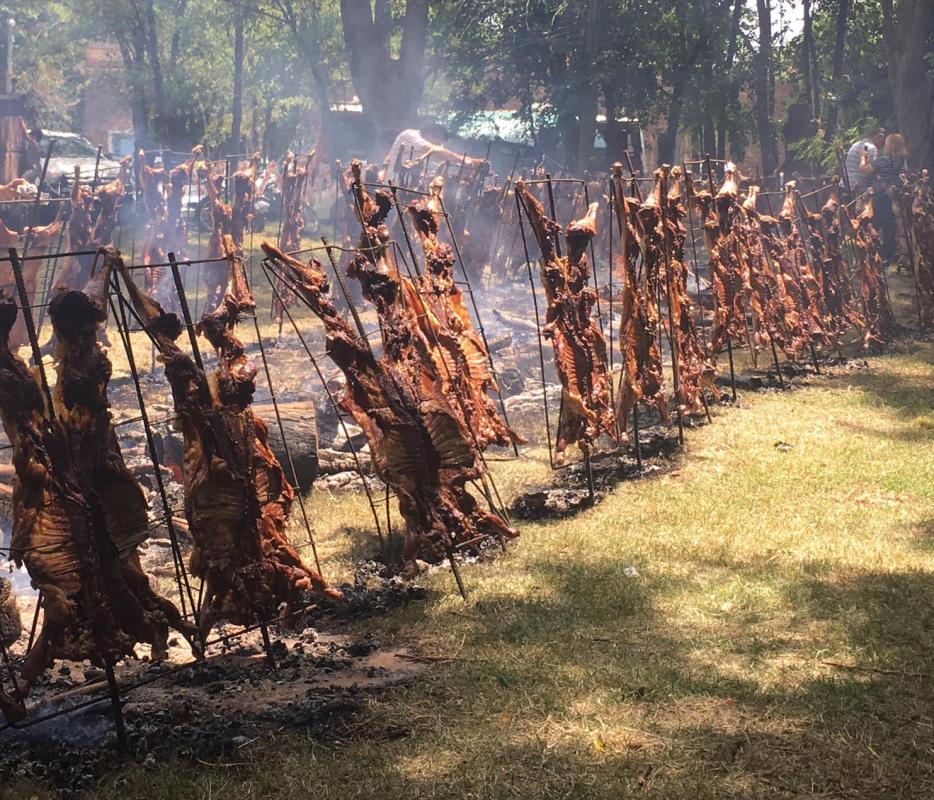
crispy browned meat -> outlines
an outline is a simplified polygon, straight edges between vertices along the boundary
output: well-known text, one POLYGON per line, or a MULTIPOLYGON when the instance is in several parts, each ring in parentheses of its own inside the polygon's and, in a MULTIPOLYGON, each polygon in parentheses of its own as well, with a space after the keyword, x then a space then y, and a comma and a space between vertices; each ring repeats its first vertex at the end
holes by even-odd
MULTIPOLYGON (((284 168, 280 178, 280 188, 282 209, 281 214, 282 223, 279 238, 279 247, 287 253, 301 248, 301 235, 304 228, 304 205, 305 191, 314 152, 310 152, 303 165, 299 165, 297 158, 290 155, 286 158, 284 168)), ((288 286, 279 281, 276 287, 276 298, 274 304, 274 313, 277 320, 281 321, 283 311, 282 306, 290 307, 294 300, 294 296, 288 286)))
POLYGON ((611 378, 609 373, 605 338, 591 315, 597 296, 590 282, 591 273, 586 249, 596 233, 596 203, 591 205, 585 217, 569 224, 565 236, 568 254, 559 257, 555 243, 559 228, 556 222, 547 217, 541 204, 520 180, 515 189, 523 202, 542 254, 540 265, 541 281, 545 291, 547 306, 543 335, 553 341, 556 368, 562 385, 562 400, 556 439, 556 460, 561 463, 568 445, 575 443, 586 453, 601 434, 616 438, 616 426, 611 394, 611 378))
POLYGON ((18 177, 6 184, 0 184, 0 201, 8 201, 20 199, 19 189, 29 185, 29 182, 26 178, 18 177))
MULTIPOLYGON (((93 193, 89 187, 80 185, 80 168, 75 166, 75 179, 70 202, 70 218, 68 226, 69 249, 73 251, 96 251, 111 244, 116 221, 118 203, 125 194, 124 183, 128 177, 132 158, 126 157, 121 163, 120 172, 116 178, 93 193), (95 223, 91 227, 91 216, 92 204, 95 196, 100 206, 95 223)), ((77 289, 84 287, 90 279, 98 255, 91 252, 85 255, 74 256, 60 274, 56 276, 56 284, 77 289)))
POLYGON ((182 206, 186 189, 191 186, 194 179, 195 164, 203 158, 203 147, 199 145, 192 149, 189 159, 172 169, 168 175, 168 180, 165 186, 166 198, 165 238, 166 250, 173 252, 179 260, 185 258, 187 249, 187 227, 182 206))
POLYGON ((309 174, 310 165, 314 157, 314 151, 307 156, 304 165, 299 165, 297 158, 290 158, 286 160, 285 167, 281 176, 282 226, 279 239, 279 245, 281 249, 287 252, 299 249, 301 245, 301 234, 304 227, 304 204, 305 190, 309 174))
POLYGON ((696 198, 703 222, 706 247, 710 256, 709 273, 715 301, 714 321, 708 345, 711 354, 721 353, 729 340, 738 339, 744 335, 745 328, 744 324, 745 314, 743 304, 744 286, 746 282, 744 274, 745 264, 734 227, 740 214, 735 181, 726 181, 715 197, 704 191, 697 193, 696 198))
POLYGON ((260 160, 260 153, 255 153, 246 166, 238 170, 231 176, 232 186, 231 221, 231 234, 236 247, 242 250, 245 234, 251 225, 254 209, 254 195, 257 171, 260 160))
POLYGON ((671 272, 669 282, 672 317, 677 337, 677 351, 679 362, 679 392, 677 401, 682 412, 695 414, 704 411, 704 388, 713 388, 715 368, 706 355, 698 334, 694 318, 694 313, 687 289, 688 274, 684 251, 686 232, 683 222, 687 212, 681 198, 681 168, 676 166, 672 169, 670 177, 671 183, 666 199, 667 242, 671 272))
POLYGON ((884 268, 879 251, 879 236, 872 223, 873 215, 873 207, 871 200, 855 220, 851 219, 845 209, 841 213, 842 224, 849 224, 853 232, 853 242, 855 257, 855 278, 862 303, 865 326, 863 344, 866 349, 887 343, 896 335, 897 328, 885 285, 884 268))
MULTIPOLYGON (((222 200, 217 184, 224 177, 212 175, 209 166, 204 162, 197 162, 196 171, 202 190, 208 193, 211 208, 212 230, 209 240, 207 257, 213 259, 223 259, 225 255, 224 246, 225 237, 232 234, 232 206, 222 200)), ((206 290, 205 308, 210 311, 218 307, 222 300, 228 271, 224 261, 213 262, 202 265, 202 277, 206 290)))
POLYGON ((640 401, 656 408, 664 421, 668 419, 667 397, 665 393, 662 360, 658 339, 660 317, 656 296, 649 291, 647 283, 648 270, 643 269, 640 276, 638 266, 645 242, 638 213, 642 204, 625 196, 620 165, 614 165, 614 178, 616 198, 615 209, 623 252, 622 259, 625 275, 623 287, 619 342, 623 361, 617 409, 617 417, 622 428, 626 426, 629 415, 640 401))
MULTIPOLYGON (((107 390, 111 364, 97 342, 97 328, 106 316, 105 303, 112 258, 108 256, 99 275, 83 291, 60 289, 48 311, 56 335, 57 379, 53 396, 55 419, 51 421, 35 380, 21 360, 9 350, 9 335, 17 309, 8 297, 0 295, 0 415, 14 450, 14 521, 11 554, 18 564, 25 564, 32 581, 44 596, 44 622, 36 643, 23 664, 21 686, 25 691, 54 659, 114 661, 132 653, 136 643, 150 643, 154 658, 163 657, 170 625, 188 636, 192 632, 172 603, 154 593, 140 567, 137 547, 149 534, 146 498, 124 463, 111 420, 107 390)), ((22 710, 3 708, 6 714, 18 715, 22 710)))
POLYGON ((785 284, 786 292, 794 299, 803 335, 809 343, 821 341, 827 336, 823 325, 822 302, 820 285, 810 266, 807 253, 796 220, 796 183, 791 181, 786 184, 786 195, 778 218, 779 228, 784 237, 783 253, 779 260, 785 284))
POLYGON ((482 509, 465 485, 481 476, 476 450, 447 397, 419 384, 419 355, 414 353, 413 332, 404 313, 398 312, 401 289, 398 279, 361 255, 353 263, 351 272, 362 284, 365 296, 377 307, 384 331, 384 348, 378 360, 367 341, 337 314, 321 264, 313 259, 306 265, 263 242, 266 257, 291 280, 299 296, 325 324, 327 352, 347 378, 342 407, 352 415, 366 434, 376 473, 396 493, 406 526, 405 563, 411 567, 416 556, 441 558, 456 548, 474 547, 487 537, 512 538, 518 535, 499 515, 482 509))
POLYGON ((911 236, 914 253, 913 262, 920 314, 921 326, 926 328, 934 325, 934 194, 932 194, 928 172, 925 170, 913 188, 902 193, 900 200, 908 210, 907 216, 911 230, 911 236))
MULTIPOLYGON (((455 255, 451 246, 438 240, 438 215, 423 199, 410 205, 409 209, 425 258, 423 271, 417 282, 418 293, 409 292, 405 303, 415 311, 415 322, 431 344, 435 345, 437 371, 445 394, 454 393, 460 398, 465 424, 474 432, 481 447, 491 444, 506 445, 519 437, 507 427, 488 393, 496 388, 487 350, 473 323, 454 275, 455 255)), ((406 281, 406 288, 414 286, 406 281)))
POLYGON ((209 378, 174 341, 182 332, 177 316, 167 312, 133 285, 126 268, 120 263, 134 306, 160 350, 183 434, 185 451, 183 475, 186 497, 186 515, 194 542, 190 572, 205 581, 205 604, 199 622, 203 635, 221 619, 242 624, 278 616, 280 605, 286 604, 286 620, 301 604, 307 591, 340 598, 317 572, 307 565, 287 539, 286 530, 294 492, 268 445, 266 425, 250 411, 256 370, 235 333, 237 318, 255 308, 233 240, 225 237, 229 275, 222 303, 203 317, 198 329, 217 352, 217 368, 209 378))

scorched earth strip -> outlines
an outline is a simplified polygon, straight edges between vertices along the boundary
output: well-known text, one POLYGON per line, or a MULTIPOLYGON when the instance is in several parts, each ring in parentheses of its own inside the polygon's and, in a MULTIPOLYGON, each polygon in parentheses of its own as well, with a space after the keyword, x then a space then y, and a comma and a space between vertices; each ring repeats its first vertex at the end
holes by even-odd
POLYGON ((194 544, 190 565, 192 575, 205 581, 204 603, 198 623, 203 637, 221 620, 243 625, 280 616, 285 621, 304 605, 305 592, 313 591, 338 599, 342 595, 306 564, 285 536, 294 493, 268 444, 267 426, 249 409, 255 388, 255 370, 234 330, 239 317, 256 309, 231 237, 224 238, 229 270, 226 291, 219 307, 203 316, 198 329, 217 351, 217 368, 208 376, 174 343, 183 330, 176 315, 165 311, 136 287, 122 263, 118 262, 136 311, 159 349, 171 389, 184 440, 183 478, 186 498, 186 514, 194 544))

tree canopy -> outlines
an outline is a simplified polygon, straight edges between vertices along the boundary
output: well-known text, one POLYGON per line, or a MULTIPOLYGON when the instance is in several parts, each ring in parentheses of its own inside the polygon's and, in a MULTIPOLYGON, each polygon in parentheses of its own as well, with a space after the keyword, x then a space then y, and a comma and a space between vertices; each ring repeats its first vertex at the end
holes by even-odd
POLYGON ((879 124, 906 134, 914 164, 931 167, 934 132, 934 5, 927 0, 803 0, 804 24, 789 28, 790 0, 579 0, 281 0, 37 0, 25 6, 1 0, 0 12, 16 19, 15 84, 40 125, 77 124, 83 87, 90 78, 84 55, 87 44, 104 41, 119 48, 123 81, 139 143, 184 147, 201 140, 217 148, 234 148, 241 142, 280 151, 299 140, 310 143, 334 106, 356 100, 380 140, 429 114, 462 119, 479 110, 511 109, 540 148, 553 150, 569 166, 582 170, 593 163, 597 119, 612 160, 629 141, 634 125, 658 125, 658 160, 673 160, 678 136, 687 137, 694 152, 741 157, 754 145, 757 163, 768 174, 795 160, 833 168, 834 146, 868 125, 879 124))

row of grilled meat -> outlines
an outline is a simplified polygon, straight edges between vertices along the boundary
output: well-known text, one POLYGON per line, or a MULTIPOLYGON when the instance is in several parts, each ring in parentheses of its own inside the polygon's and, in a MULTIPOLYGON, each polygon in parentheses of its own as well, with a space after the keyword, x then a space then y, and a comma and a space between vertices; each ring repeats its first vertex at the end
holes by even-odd
POLYGON ((170 627, 184 635, 198 654, 212 626, 223 621, 241 624, 274 618, 288 619, 304 604, 307 591, 340 597, 288 542, 287 530, 294 492, 270 448, 265 424, 250 411, 256 371, 234 329, 240 315, 252 312, 254 305, 232 237, 223 240, 228 275, 221 303, 202 317, 197 330, 216 351, 216 367, 209 373, 175 343, 183 329, 178 319, 138 286, 116 250, 104 250, 84 290, 58 288, 48 310, 56 339, 56 379, 48 401, 38 380, 9 344, 18 309, 8 294, 0 295, 0 417, 14 450, 12 559, 26 568, 43 601, 43 626, 20 671, 16 697, 0 692, 0 708, 10 720, 25 714, 24 699, 37 676, 57 658, 111 662, 133 653, 137 644, 149 644, 154 659, 164 655, 170 627), (124 463, 113 425, 107 393, 112 366, 98 339, 98 328, 105 318, 112 274, 120 274, 136 314, 161 354, 184 443, 185 514, 193 542, 189 569, 202 582, 203 602, 196 616, 183 617, 173 603, 157 594, 140 567, 138 548, 153 527, 143 491, 124 463))
POLYGON ((436 182, 428 199, 413 203, 407 210, 422 249, 422 269, 415 273, 397 258, 386 221, 395 201, 386 189, 370 195, 362 181, 360 163, 353 162, 351 192, 362 233, 359 248, 346 268, 378 316, 381 338, 378 355, 361 326, 352 325, 338 313, 322 263, 313 257, 305 263, 269 243, 262 244, 268 262, 280 278, 324 324, 328 356, 342 371, 346 381, 341 406, 365 432, 376 474, 394 491, 405 526, 404 569, 413 570, 416 557, 438 559, 476 548, 488 538, 502 542, 518 535, 493 502, 481 453, 490 444, 505 445, 517 439, 493 404, 490 393, 496 386, 487 347, 475 328, 454 275, 455 256, 451 246, 438 240, 442 183, 436 182), (483 499, 478 499, 469 489, 479 486, 483 499))
MULTIPOLYGON (((289 543, 287 529, 294 493, 270 448, 265 425, 250 412, 256 371, 235 331, 238 318, 256 311, 242 268, 241 246, 248 219, 234 211, 248 207, 257 161, 234 175, 234 203, 223 203, 208 172, 202 177, 214 205, 211 249, 224 257, 225 285, 196 328, 216 353, 216 367, 209 372, 176 344, 183 326, 153 295, 159 287, 146 270, 141 288, 113 248, 74 266, 85 288, 59 288, 49 308, 56 344, 56 382, 48 397, 10 342, 18 311, 10 297, 0 294, 0 416, 15 453, 13 560, 25 565, 44 602, 43 628, 22 666, 18 697, 0 693, 0 707, 10 719, 24 714, 23 698, 38 675, 56 658, 115 662, 147 643, 156 658, 165 653, 169 628, 184 634, 197 654, 214 624, 289 617, 310 592, 339 597, 289 543), (112 367, 98 340, 114 273, 125 283, 129 303, 161 354, 184 443, 185 514, 194 540, 189 571, 203 582, 203 606, 188 618, 155 592, 140 567, 138 548, 152 527, 143 493, 123 461, 106 397, 112 367)), ((741 339, 751 323, 754 348, 773 344, 794 360, 812 345, 835 344, 848 328, 861 327, 867 345, 890 337, 894 323, 886 295, 871 205, 853 221, 834 194, 818 214, 798 213, 793 184, 777 219, 757 212, 755 186, 742 199, 735 174, 730 172, 718 192, 698 191, 679 170, 659 170, 649 197, 628 197, 617 167, 610 192, 622 248, 621 379, 615 403, 606 342, 593 312, 598 296, 587 250, 596 233, 597 203, 562 232, 527 185, 518 182, 515 190, 541 251, 540 276, 547 303, 543 336, 551 341, 563 395, 556 442, 559 461, 572 443, 588 454, 599 437, 622 438, 628 414, 641 402, 654 408, 664 421, 670 415, 660 345, 666 329, 679 370, 677 405, 688 414, 700 410, 714 373, 713 358, 730 339, 741 339), (715 301, 714 321, 706 349, 700 340, 688 292, 685 250, 688 203, 701 213, 715 301)), ((440 559, 492 539, 502 542, 518 535, 493 500, 482 456, 486 447, 520 441, 494 403, 495 377, 485 343, 472 321, 455 275, 456 253, 440 237, 442 181, 406 210, 422 252, 420 269, 398 257, 387 220, 396 200, 389 191, 367 192, 355 163, 350 188, 363 235, 346 269, 378 316, 381 340, 377 353, 364 330, 338 314, 323 265, 313 258, 305 264, 287 251, 299 248, 302 191, 289 192, 281 246, 263 243, 268 263, 286 288, 323 320, 329 356, 347 379, 341 406, 364 430, 377 475, 394 491, 405 526, 404 562, 411 570, 417 557, 440 559)), ((159 264, 168 238, 181 236, 175 204, 166 202, 177 182, 203 167, 195 154, 165 180, 149 172, 142 181, 150 218, 144 266, 159 264)), ((107 238, 107 216, 90 235, 82 224, 83 190, 77 187, 73 203, 75 248, 107 238)), ((930 196, 926 181, 913 197, 920 220, 915 240, 931 234, 930 196)), ((3 625, 4 644, 15 627, 3 625)))

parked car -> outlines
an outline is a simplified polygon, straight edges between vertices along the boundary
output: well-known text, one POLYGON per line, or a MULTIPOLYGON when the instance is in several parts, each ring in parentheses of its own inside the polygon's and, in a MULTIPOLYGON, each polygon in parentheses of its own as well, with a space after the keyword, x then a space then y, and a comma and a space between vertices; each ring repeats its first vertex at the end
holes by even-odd
MULTIPOLYGON (((73 179, 75 166, 80 166, 82 184, 91 184, 94 179, 96 165, 97 167, 98 183, 105 183, 115 178, 119 172, 120 163, 102 153, 98 163, 98 148, 78 133, 55 131, 43 131, 43 137, 38 143, 43 160, 50 142, 54 143, 48 165, 43 191, 48 191, 54 195, 63 193, 65 189, 69 190, 73 179)), ((37 182, 41 169, 41 163, 37 171, 31 170, 27 172, 25 177, 37 182)))

